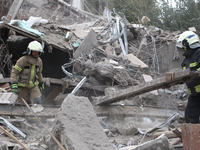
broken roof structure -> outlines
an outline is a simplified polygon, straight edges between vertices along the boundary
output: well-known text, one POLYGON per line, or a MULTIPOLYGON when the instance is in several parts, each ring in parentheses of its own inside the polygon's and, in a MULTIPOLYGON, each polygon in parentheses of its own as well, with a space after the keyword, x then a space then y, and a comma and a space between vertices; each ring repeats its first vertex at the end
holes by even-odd
MULTIPOLYGON (((199 75, 188 70, 181 71, 180 66, 183 58, 181 56, 183 52, 178 50, 175 43, 180 31, 173 32, 167 31, 151 26, 145 26, 141 24, 132 24, 127 21, 125 16, 114 9, 112 10, 105 9, 102 17, 98 16, 76 8, 62 0, 48 1, 14 0, 7 14, 0 23, 0 45, 1 59, 0 68, 3 76, 0 81, 2 93, 9 93, 0 95, 1 108, 0 112, 2 116, 11 116, 15 118, 1 121, 6 126, 10 125, 9 121, 20 127, 21 132, 17 128, 9 128, 18 139, 14 137, 3 128, 2 131, 20 145, 17 145, 6 140, 4 140, 0 143, 0 147, 19 149, 22 147, 25 149, 32 149, 36 148, 54 150, 59 148, 69 150, 88 149, 100 149, 104 150, 117 149, 123 150, 144 149, 147 147, 166 149, 171 149, 175 148, 177 144, 181 142, 180 130, 185 132, 184 128, 180 128, 180 122, 184 117, 183 109, 177 108, 179 106, 183 108, 183 101, 176 102, 178 97, 186 98, 187 91, 184 85, 175 85, 189 80, 199 75), (45 54, 41 56, 44 66, 43 75, 45 79, 46 87, 42 105, 32 106, 33 114, 25 105, 21 106, 15 104, 12 100, 17 96, 10 93, 9 81, 10 73, 12 66, 27 48, 28 43, 33 40, 37 40, 43 44, 45 54), (170 136, 167 135, 165 127, 171 127, 172 125, 174 130, 170 132, 170 136), (35 116, 47 125, 40 124, 34 122, 35 116), (152 134, 161 129, 165 135, 154 135, 152 134), (20 137, 16 132, 20 133, 25 132, 27 139, 20 137), (155 138, 151 142, 148 134, 155 138), (120 136, 126 136, 126 140, 121 140, 120 136), (178 139, 169 140, 171 135, 178 139), (40 130, 41 125, 47 130, 40 130), (170 99, 170 103, 165 102, 170 99), (158 145, 156 143, 166 143, 158 145), (47 128, 51 128, 50 132, 47 128)), ((182 143, 178 146, 183 147, 182 143)))

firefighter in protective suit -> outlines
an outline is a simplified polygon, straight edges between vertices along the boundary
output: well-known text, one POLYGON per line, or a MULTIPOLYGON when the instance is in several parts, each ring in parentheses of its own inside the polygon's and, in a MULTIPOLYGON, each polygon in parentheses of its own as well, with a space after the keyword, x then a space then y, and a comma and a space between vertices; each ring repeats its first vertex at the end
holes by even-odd
POLYGON ((42 73, 43 65, 41 58, 38 57, 43 53, 43 49, 41 44, 37 41, 33 41, 29 43, 27 50, 22 54, 27 54, 18 59, 15 65, 12 69, 11 76, 11 91, 18 94, 18 100, 21 104, 22 103, 21 98, 22 98, 27 101, 29 96, 31 104, 37 104, 41 103, 41 93, 42 93, 44 89, 44 85, 42 73))
MULTIPOLYGON (((184 31, 179 37, 177 41, 177 45, 181 45, 181 46, 185 51, 183 55, 185 57, 181 65, 183 70, 187 68, 190 68, 191 71, 199 71, 200 69, 200 47, 199 38, 194 32, 190 31, 184 31)), ((185 84, 187 85, 189 94, 188 101, 185 111, 185 119, 186 123, 199 123, 200 117, 200 76, 195 78, 194 78, 185 84)))

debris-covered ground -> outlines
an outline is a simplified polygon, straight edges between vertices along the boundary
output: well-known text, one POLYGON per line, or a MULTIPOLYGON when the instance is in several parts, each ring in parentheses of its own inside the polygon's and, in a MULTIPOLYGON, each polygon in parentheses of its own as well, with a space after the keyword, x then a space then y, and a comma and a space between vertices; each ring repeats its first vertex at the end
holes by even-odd
MULTIPOLYGON (((1 42, 0 41, 1 61, 1 87, 2 91, 1 96, 1 123, 3 128, 10 133, 7 134, 2 128, 0 139, 2 139, 0 145, 1 149, 10 149, 17 150, 23 147, 28 149, 53 150, 60 148, 69 150, 88 149, 103 150, 118 149, 123 150, 144 149, 148 147, 150 149, 175 149, 182 148, 183 144, 180 139, 177 133, 181 130, 181 124, 184 123, 184 111, 187 100, 188 93, 181 73, 179 79, 176 78, 177 72, 181 72, 180 65, 183 59, 182 54, 184 52, 176 48, 175 42, 181 31, 172 32, 167 31, 151 26, 147 26, 140 24, 132 24, 127 21, 125 17, 113 9, 112 11, 105 9, 103 16, 96 16, 84 11, 74 9, 71 5, 61 0, 55 1, 34 1, 24 0, 21 4, 20 9, 14 5, 10 6, 14 9, 19 9, 15 21, 9 19, 13 18, 14 13, 10 10, 7 16, 0 24, 1 42), (44 63, 44 74, 46 85, 46 90, 43 96, 43 104, 31 106, 37 116, 36 116, 24 105, 13 104, 14 95, 10 93, 9 80, 11 67, 26 49, 28 43, 34 39, 44 43, 44 53, 41 57, 44 63), (172 77, 169 82, 166 77, 166 72, 172 73, 172 77), (104 98, 108 100, 109 105, 101 105, 104 98), (133 93, 122 95, 136 86, 133 93), (25 134, 26 138, 19 134, 19 130, 25 134), (140 88, 145 90, 146 86, 150 88, 145 91, 139 91, 140 88), (161 85, 155 84, 159 79, 161 85), (9 122, 16 127, 18 132, 9 123, 9 122), (161 134, 165 132, 165 136, 161 134)), ((191 73, 187 73, 188 77, 192 77, 191 73)))

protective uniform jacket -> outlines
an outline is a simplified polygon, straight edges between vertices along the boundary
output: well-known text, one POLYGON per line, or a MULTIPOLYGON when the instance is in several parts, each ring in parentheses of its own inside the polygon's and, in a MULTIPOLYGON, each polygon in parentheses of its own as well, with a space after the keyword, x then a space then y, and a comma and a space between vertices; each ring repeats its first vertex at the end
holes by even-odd
MULTIPOLYGON (((199 71, 200 69, 200 48, 194 49, 190 49, 190 48, 182 55, 185 56, 185 60, 184 58, 182 65, 181 63, 183 69, 190 68, 191 71, 199 71)), ((193 96, 198 95, 200 94, 200 77, 195 77, 197 78, 194 78, 190 81, 187 83, 186 83, 188 88, 189 94, 193 96)))
POLYGON ((18 86, 20 87, 24 87, 31 88, 39 84, 39 82, 41 82, 43 81, 42 72, 43 66, 42 61, 39 57, 35 58, 30 55, 26 55, 17 60, 17 61, 15 65, 12 69, 11 76, 11 82, 16 81, 18 82, 18 86))

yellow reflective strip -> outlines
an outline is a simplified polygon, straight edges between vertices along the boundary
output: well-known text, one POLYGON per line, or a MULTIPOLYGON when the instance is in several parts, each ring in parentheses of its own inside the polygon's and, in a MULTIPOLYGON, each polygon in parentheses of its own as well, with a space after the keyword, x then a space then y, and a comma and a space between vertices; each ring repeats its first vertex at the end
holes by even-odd
POLYGON ((189 95, 191 95, 191 91, 189 87, 188 89, 189 95))
POLYGON ((200 91, 200 85, 196 86, 195 85, 195 90, 198 94, 200 91))
POLYGON ((189 67, 196 67, 198 64, 198 62, 193 62, 195 63, 190 63, 189 67))
POLYGON ((197 70, 198 72, 200 69, 199 67, 197 70))
POLYGON ((33 81, 34 77, 35 69, 35 65, 32 65, 31 72, 31 74, 28 87, 30 88, 34 87, 33 81))
POLYGON ((183 67, 182 70, 185 70, 186 68, 187 67, 183 67))
POLYGON ((41 72, 43 68, 41 66, 41 69, 39 71, 41 72))
POLYGON ((13 67, 18 70, 20 72, 23 70, 18 66, 16 65, 13 67))
POLYGON ((23 87, 27 87, 29 86, 23 83, 18 83, 18 86, 23 87))
POLYGON ((37 80, 34 84, 34 85, 38 85, 39 83, 37 80))

